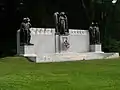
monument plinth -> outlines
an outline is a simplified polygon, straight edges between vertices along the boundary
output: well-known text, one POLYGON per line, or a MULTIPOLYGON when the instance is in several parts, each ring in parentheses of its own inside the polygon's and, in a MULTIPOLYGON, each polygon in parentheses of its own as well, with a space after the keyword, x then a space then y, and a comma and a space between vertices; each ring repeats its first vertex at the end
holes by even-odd
POLYGON ((55 36, 55 53, 59 53, 60 51, 60 36, 61 35, 57 34, 55 36))
POLYGON ((95 53, 100 52, 98 53, 102 52, 102 48, 101 44, 97 44, 93 45, 90 45, 90 52, 97 52, 95 53))
POLYGON ((32 61, 37 62, 35 63, 48 62, 58 62, 69 61, 84 60, 99 59, 108 58, 112 58, 119 57, 119 53, 100 53, 102 52, 101 48, 101 44, 91 45, 90 46, 89 39, 89 34, 88 30, 81 30, 69 29, 69 35, 60 35, 55 33, 55 29, 53 28, 31 28, 31 38, 30 43, 34 44, 32 45, 24 45, 20 46, 20 33, 18 29, 17 34, 17 54, 28 58, 32 61), (67 43, 66 41, 67 39, 67 43))

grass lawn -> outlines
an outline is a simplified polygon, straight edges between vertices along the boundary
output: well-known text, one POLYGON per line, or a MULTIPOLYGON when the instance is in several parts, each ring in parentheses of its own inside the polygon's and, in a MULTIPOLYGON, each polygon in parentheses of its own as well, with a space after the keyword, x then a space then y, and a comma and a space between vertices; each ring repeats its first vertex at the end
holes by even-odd
POLYGON ((37 64, 33 62, 29 62, 27 59, 20 57, 8 57, 4 58, 1 58, 0 61, 0 90, 120 90, 120 59, 102 60, 82 61, 71 62, 53 63, 47 63, 37 64))

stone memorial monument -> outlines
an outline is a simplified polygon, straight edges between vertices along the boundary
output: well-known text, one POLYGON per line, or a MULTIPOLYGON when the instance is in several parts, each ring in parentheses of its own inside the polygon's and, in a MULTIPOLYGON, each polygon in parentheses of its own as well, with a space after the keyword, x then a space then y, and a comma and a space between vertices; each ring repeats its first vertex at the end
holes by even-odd
POLYGON ((34 28, 29 26, 31 26, 28 18, 24 18, 20 28, 17 32, 17 54, 22 56, 26 57, 32 61, 37 62, 35 63, 44 62, 56 62, 67 61, 86 60, 97 59, 101 59, 114 58, 119 57, 119 53, 106 53, 102 52, 101 47, 100 39, 100 35, 99 28, 97 24, 92 23, 89 29, 89 30, 72 29, 68 29, 68 26, 67 15, 63 12, 60 13, 56 12, 54 14, 55 28, 34 28))

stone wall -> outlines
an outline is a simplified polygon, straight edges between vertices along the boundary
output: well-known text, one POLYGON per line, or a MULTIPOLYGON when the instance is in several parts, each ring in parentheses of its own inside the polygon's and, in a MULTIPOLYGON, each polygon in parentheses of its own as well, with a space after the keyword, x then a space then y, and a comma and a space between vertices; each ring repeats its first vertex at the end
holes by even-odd
POLYGON ((33 43, 35 48, 35 54, 39 55, 41 53, 55 53, 55 29, 51 29, 47 28, 48 29, 44 28, 31 28, 31 43, 33 43))
POLYGON ((70 35, 70 39, 69 37, 70 43, 70 47, 69 51, 72 52, 88 52, 89 50, 89 34, 88 30, 80 30, 70 29, 69 31, 70 35))
MULTIPOLYGON (((33 48, 32 52, 33 50, 32 54, 40 55, 41 54, 48 54, 55 53, 56 49, 55 51, 56 44, 55 43, 55 29, 53 28, 33 28, 29 29, 31 30, 31 41, 29 41, 33 44, 34 44, 32 47, 30 46, 27 47, 33 48)), ((69 29, 69 33, 70 33, 68 37, 69 37, 69 42, 70 46, 68 50, 68 52, 88 52, 89 50, 89 35, 88 30, 81 30, 69 29)), ((18 48, 22 46, 19 46, 20 37, 19 36, 20 32, 19 34, 19 30, 18 29, 17 36, 17 47, 18 51, 20 49, 18 48)), ((30 51, 22 50, 27 52, 24 52, 24 53, 28 52, 27 53, 30 51)))

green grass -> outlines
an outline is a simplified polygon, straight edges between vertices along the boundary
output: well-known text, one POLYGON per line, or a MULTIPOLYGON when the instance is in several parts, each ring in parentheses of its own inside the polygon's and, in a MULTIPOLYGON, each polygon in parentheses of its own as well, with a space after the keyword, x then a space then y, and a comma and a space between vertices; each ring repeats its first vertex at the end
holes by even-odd
POLYGON ((120 59, 102 60, 82 61, 71 62, 53 63, 46 63, 38 64, 31 62, 30 63, 27 59, 20 57, 8 57, 4 58, 1 58, 0 61, 0 90, 120 90, 120 59))

